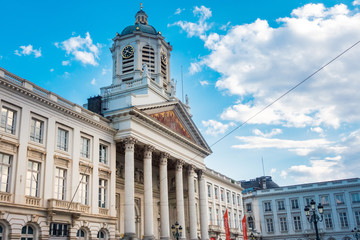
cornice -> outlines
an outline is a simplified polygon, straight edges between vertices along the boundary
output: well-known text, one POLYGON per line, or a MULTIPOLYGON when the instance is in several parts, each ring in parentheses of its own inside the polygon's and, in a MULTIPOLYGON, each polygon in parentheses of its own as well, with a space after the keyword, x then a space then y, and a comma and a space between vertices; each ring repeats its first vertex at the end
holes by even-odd
MULTIPOLYGON (((0 77, 0 85, 13 91, 17 92, 21 94, 25 97, 29 99, 34 100, 38 102, 43 105, 50 107, 54 110, 66 115, 76 118, 83 122, 94 125, 96 127, 106 131, 110 133, 115 134, 116 130, 110 127, 108 124, 110 121, 106 119, 99 115, 98 116, 101 122, 107 122, 105 123, 98 122, 87 116, 84 114, 77 112, 74 110, 64 106, 50 99, 44 97, 37 93, 23 87, 15 84, 11 82, 6 79, 0 77)), ((81 108, 83 107, 77 106, 81 108)))
MULTIPOLYGON (((209 170, 207 167, 204 172, 205 175, 216 180, 221 182, 227 185, 229 185, 242 191, 243 190, 245 190, 241 187, 242 186, 235 183, 232 183, 231 180, 233 180, 225 176, 223 176, 229 179, 226 179, 219 177, 221 176, 216 175, 211 171, 213 170, 209 170)), ((214 181, 213 183, 215 184, 214 181)))

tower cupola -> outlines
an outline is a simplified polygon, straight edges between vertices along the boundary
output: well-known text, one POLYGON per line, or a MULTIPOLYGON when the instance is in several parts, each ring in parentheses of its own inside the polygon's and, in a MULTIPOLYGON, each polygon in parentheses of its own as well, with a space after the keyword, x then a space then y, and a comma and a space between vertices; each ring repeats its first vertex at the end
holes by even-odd
POLYGON ((137 12, 135 16, 136 20, 135 19, 135 24, 141 24, 148 25, 148 21, 147 20, 148 16, 143 10, 142 11, 143 7, 141 3, 141 10, 137 12))

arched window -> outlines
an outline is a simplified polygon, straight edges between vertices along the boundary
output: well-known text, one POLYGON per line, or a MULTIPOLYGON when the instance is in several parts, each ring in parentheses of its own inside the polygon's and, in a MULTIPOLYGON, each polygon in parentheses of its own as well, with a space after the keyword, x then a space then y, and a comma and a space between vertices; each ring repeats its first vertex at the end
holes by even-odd
POLYGON ((31 240, 35 239, 35 232, 32 226, 28 225, 27 225, 23 227, 21 233, 21 240, 31 240))
POLYGON ((3 240, 4 234, 3 236, 4 233, 4 229, 2 225, 0 223, 0 240, 3 240))
POLYGON ((100 240, 106 240, 107 238, 107 236, 104 230, 100 230, 97 235, 97 238, 100 240))
POLYGON ((86 236, 87 238, 86 233, 87 232, 83 229, 79 229, 77 232, 77 239, 79 240, 83 240, 87 239, 86 236))

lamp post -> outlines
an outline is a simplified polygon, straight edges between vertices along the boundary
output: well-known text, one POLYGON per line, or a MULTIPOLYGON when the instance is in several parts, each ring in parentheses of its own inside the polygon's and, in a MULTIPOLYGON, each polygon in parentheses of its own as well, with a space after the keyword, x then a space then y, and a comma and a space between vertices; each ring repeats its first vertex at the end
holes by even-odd
POLYGON ((360 229, 357 229, 356 227, 351 231, 356 240, 358 240, 360 237, 360 229))
POLYGON ((173 224, 171 227, 171 231, 173 235, 173 237, 177 240, 179 240, 181 238, 182 234, 182 225, 181 227, 177 221, 174 226, 173 224))
POLYGON ((323 221, 323 207, 320 202, 317 207, 318 211, 319 214, 316 213, 316 202, 313 200, 311 200, 310 205, 310 209, 308 205, 304 208, 305 214, 307 218, 310 223, 314 223, 315 230, 316 234, 316 240, 320 240, 317 223, 323 221))
POLYGON ((255 240, 254 234, 252 232, 250 235, 250 239, 253 240, 255 240))

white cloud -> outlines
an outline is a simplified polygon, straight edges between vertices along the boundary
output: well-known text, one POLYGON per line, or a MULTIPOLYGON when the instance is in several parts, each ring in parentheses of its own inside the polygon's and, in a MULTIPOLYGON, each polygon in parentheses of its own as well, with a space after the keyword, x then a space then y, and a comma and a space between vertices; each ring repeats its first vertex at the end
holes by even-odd
POLYGON ((201 86, 204 86, 209 85, 209 82, 205 80, 204 81, 200 81, 201 86))
POLYGON ((62 61, 62 65, 65 66, 66 66, 70 65, 70 61, 66 60, 67 61, 62 61))
MULTIPOLYGON (((234 26, 223 36, 217 33, 203 34, 193 34, 204 40, 204 45, 210 50, 210 54, 202 57, 197 66, 205 65, 219 73, 220 77, 215 86, 220 90, 239 97, 240 101, 226 108, 221 115, 222 120, 238 121, 243 122, 269 104, 282 94, 308 76, 320 67, 354 43, 355 39, 360 39, 360 14, 350 11, 343 3, 327 8, 322 4, 308 4, 300 8, 293 10, 291 17, 277 19, 281 26, 274 28, 270 27, 267 21, 258 19, 254 23, 234 26), (242 100, 247 97, 251 97, 251 102, 242 100)), ((360 50, 358 46, 337 60, 258 116, 249 122, 253 124, 279 124, 289 127, 326 127, 339 128, 343 122, 353 123, 360 120, 360 110, 357 106, 360 101, 360 83, 358 79, 360 68, 356 67, 360 50)), ((200 71, 201 69, 194 66, 193 70, 200 71)))
POLYGON ((228 22, 227 23, 227 24, 221 26, 220 29, 221 30, 226 31, 229 27, 231 23, 230 21, 228 22))
POLYGON ((96 79, 94 77, 91 82, 91 85, 95 85, 96 83, 96 79))
POLYGON ((318 134, 323 137, 324 135, 325 137, 324 130, 320 127, 313 127, 315 128, 311 128, 309 129, 313 132, 319 133, 318 134))
POLYGON ((198 20, 196 23, 192 22, 184 21, 179 21, 172 24, 168 24, 168 26, 178 26, 187 33, 188 37, 198 36, 199 37, 204 40, 206 39, 206 31, 207 31, 211 28, 211 24, 207 24, 206 20, 210 18, 212 14, 210 8, 206 8, 205 6, 201 6, 201 7, 196 6, 193 11, 194 16, 198 16, 198 20))
POLYGON ((52 68, 51 67, 50 72, 53 72, 55 70, 52 68))
POLYGON ((296 140, 282 139, 271 138, 254 136, 236 136, 237 139, 243 142, 242 144, 232 146, 233 148, 244 149, 262 149, 266 148, 283 149, 287 149, 287 150, 295 153, 300 156, 305 156, 319 149, 323 149, 327 148, 329 152, 341 152, 344 148, 333 146, 333 142, 331 142, 325 139, 296 140))
POLYGON ((174 14, 177 15, 178 15, 183 11, 186 9, 184 8, 177 8, 174 14))
POLYGON ((354 0, 352 3, 354 6, 359 5, 360 5, 360 0, 354 0))
POLYGON ((33 49, 33 47, 30 43, 28 46, 20 46, 21 50, 22 49, 21 51, 17 50, 14 51, 15 55, 21 56, 25 56, 29 55, 34 54, 35 58, 37 58, 41 56, 42 55, 41 52, 41 48, 37 49, 33 49))
POLYGON ((66 79, 70 77, 70 73, 68 72, 64 72, 63 77, 66 79))
POLYGON ((323 181, 346 178, 357 177, 360 170, 359 162, 360 148, 360 128, 347 136, 330 145, 342 150, 340 151, 327 151, 327 147, 318 149, 311 155, 315 156, 310 158, 308 164, 294 165, 285 170, 282 170, 280 176, 284 178, 290 177, 294 181, 299 183, 310 182, 323 181), (321 158, 315 157, 322 153, 329 154, 329 155, 321 158))
POLYGON ((280 129, 272 129, 271 132, 267 133, 263 133, 262 131, 258 129, 254 129, 253 132, 255 135, 260 136, 267 138, 277 135, 282 133, 282 130, 280 129))
POLYGON ((75 37, 72 37, 60 43, 55 43, 55 46, 60 47, 65 50, 67 55, 71 55, 73 56, 75 60, 77 60, 81 62, 85 65, 87 64, 95 66, 99 65, 98 64, 97 59, 99 59, 99 54, 101 46, 102 45, 98 43, 94 45, 93 41, 90 36, 89 32, 87 32, 85 38, 82 38, 80 35, 75 37))
POLYGON ((194 63, 190 63, 190 65, 189 70, 190 74, 194 74, 201 71, 201 63, 193 62, 194 63))
POLYGON ((203 126, 207 128, 205 132, 206 134, 216 136, 219 134, 223 134, 224 133, 228 130, 228 128, 235 125, 235 124, 231 122, 228 124, 224 124, 215 120, 210 120, 206 121, 202 121, 203 126))
POLYGON ((111 71, 110 67, 109 69, 105 68, 102 68, 102 75, 106 75, 108 72, 112 72, 111 71))

